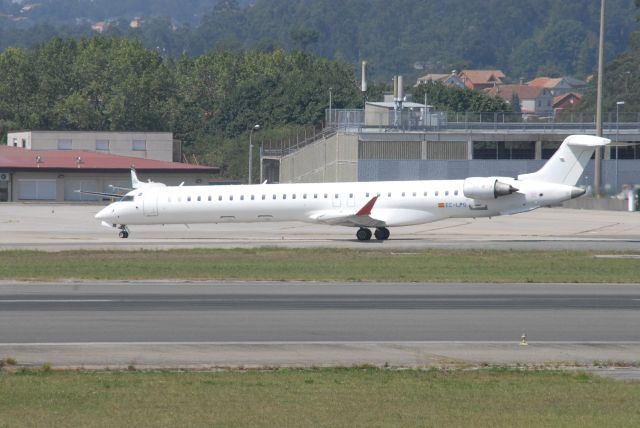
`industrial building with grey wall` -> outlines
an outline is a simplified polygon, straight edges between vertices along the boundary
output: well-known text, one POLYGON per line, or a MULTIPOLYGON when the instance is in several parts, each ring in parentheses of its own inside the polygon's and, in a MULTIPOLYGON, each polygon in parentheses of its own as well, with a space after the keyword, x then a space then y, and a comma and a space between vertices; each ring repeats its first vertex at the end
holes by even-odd
MULTIPOLYGON (((491 124, 483 124, 484 128, 477 129, 448 126, 439 126, 437 130, 399 130, 388 127, 370 129, 363 120, 359 126, 350 120, 348 125, 323 134, 322 138, 297 144, 295 148, 266 153, 265 157, 271 165, 273 181, 288 182, 374 181, 393 180, 458 179, 470 176, 483 176, 492 175, 512 177, 539 169, 553 154, 568 135, 577 134, 592 134, 596 131, 577 124, 573 127, 561 126, 554 128, 544 124, 537 129, 520 124, 507 125, 504 129, 491 129, 491 124)), ((625 185, 640 185, 640 129, 628 126, 623 131, 609 127, 605 132, 605 137, 621 141, 606 149, 602 163, 602 176, 603 190, 610 194, 620 192, 625 185)), ((591 161, 578 183, 586 187, 592 183, 594 165, 591 161)))

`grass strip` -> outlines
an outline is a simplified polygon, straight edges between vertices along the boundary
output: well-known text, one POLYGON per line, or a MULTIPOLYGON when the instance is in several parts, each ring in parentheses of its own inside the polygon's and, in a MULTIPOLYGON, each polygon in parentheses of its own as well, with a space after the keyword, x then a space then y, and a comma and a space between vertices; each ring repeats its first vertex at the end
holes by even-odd
POLYGON ((354 369, 340 369, 210 372, 48 372, 0 373, 0 426, 291 426, 448 426, 481 426, 502 427, 527 426, 600 427, 605 426, 640 427, 640 382, 621 382, 580 373, 553 371, 524 371, 493 369, 471 371, 354 369))
POLYGON ((100 280, 190 279, 195 280, 217 279, 230 280, 376 281, 411 282, 593 282, 640 283, 640 262, 633 258, 597 258, 593 252, 566 251, 527 251, 469 250, 465 251, 431 250, 407 253, 384 251, 363 251, 328 249, 289 249, 261 248, 257 249, 200 249, 157 251, 151 250, 129 251, 67 251, 55 253, 32 251, 0 251, 0 278, 19 280, 91 279, 100 280))

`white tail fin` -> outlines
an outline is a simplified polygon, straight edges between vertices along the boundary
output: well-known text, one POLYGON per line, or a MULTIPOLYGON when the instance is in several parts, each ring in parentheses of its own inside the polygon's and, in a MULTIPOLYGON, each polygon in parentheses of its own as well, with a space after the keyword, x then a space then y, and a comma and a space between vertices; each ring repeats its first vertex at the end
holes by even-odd
POLYGON ((596 148, 602 146, 609 144, 611 141, 605 138, 586 135, 572 135, 567 137, 555 153, 545 164, 541 169, 534 173, 522 174, 518 176, 518 180, 533 180, 574 186, 578 181, 596 148))
POLYGON ((153 187, 165 187, 167 186, 163 183, 152 182, 149 178, 149 182, 145 182, 139 181, 139 180, 136 173, 135 168, 131 168, 131 174, 132 188, 135 189, 140 189, 144 188, 145 189, 153 187))
POLYGON ((136 172, 134 168, 131 168, 131 176, 132 188, 134 189, 138 189, 136 188, 140 187, 140 183, 137 177, 137 176, 136 172))

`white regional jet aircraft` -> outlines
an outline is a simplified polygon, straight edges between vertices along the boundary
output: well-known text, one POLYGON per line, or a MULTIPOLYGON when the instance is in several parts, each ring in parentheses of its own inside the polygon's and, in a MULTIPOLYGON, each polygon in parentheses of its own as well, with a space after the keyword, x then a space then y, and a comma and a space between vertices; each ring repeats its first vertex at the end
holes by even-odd
POLYGON ((404 181, 238 185, 232 186, 166 186, 161 183, 140 183, 132 169, 132 184, 134 189, 95 215, 105 226, 118 228, 120 238, 128 238, 130 225, 180 224, 244 222, 298 221, 357 227, 357 240, 368 241, 373 233, 378 240, 386 240, 390 237, 389 227, 415 225, 450 218, 466 218, 487 217, 525 212, 544 206, 556 205, 584 194, 585 190, 575 186, 596 147, 609 144, 610 140, 594 136, 574 135, 566 138, 554 155, 537 172, 511 177, 473 177, 461 180, 404 181))

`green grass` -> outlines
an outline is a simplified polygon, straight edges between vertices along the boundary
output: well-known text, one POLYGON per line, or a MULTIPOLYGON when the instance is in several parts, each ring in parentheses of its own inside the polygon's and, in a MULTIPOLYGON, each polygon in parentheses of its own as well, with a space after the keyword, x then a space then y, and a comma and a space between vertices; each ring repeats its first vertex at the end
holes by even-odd
POLYGON ((272 371, 224 372, 35 372, 0 374, 0 426, 333 426, 353 427, 402 426, 466 427, 470 426, 513 427, 565 426, 569 427, 640 426, 640 382, 620 382, 584 374, 553 371, 522 371, 493 369, 470 371, 350 369, 288 370, 272 371))
POLYGON ((263 248, 259 249, 205 249, 158 251, 70 251, 54 253, 31 251, 0 251, 0 278, 23 280, 90 279, 106 280, 129 279, 189 279, 270 280, 349 281, 446 282, 616 282, 625 283, 640 282, 640 261, 630 258, 595 258, 593 252, 563 251, 494 251, 470 250, 466 251, 434 250, 407 253, 326 249, 284 249, 263 248))

